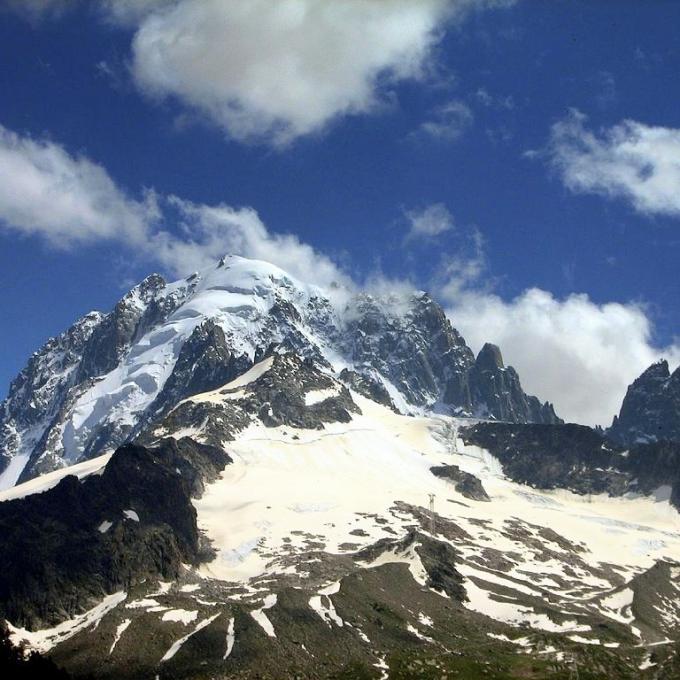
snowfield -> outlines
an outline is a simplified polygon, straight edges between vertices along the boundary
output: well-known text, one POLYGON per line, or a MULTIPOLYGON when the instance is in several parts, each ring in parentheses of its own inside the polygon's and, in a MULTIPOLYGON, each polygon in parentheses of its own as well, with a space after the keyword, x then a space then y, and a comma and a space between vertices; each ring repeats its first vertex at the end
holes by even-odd
MULTIPOLYGON (((466 606, 500 621, 551 631, 582 633, 590 627, 577 624, 573 615, 588 608, 622 623, 631 624, 629 591, 620 589, 604 571, 608 568, 626 582, 660 560, 677 561, 680 556, 680 516, 661 493, 650 497, 580 496, 567 491, 541 491, 513 483, 503 476, 500 463, 486 451, 451 438, 451 432, 470 422, 446 417, 404 417, 353 393, 363 415, 355 416, 350 424, 331 424, 319 432, 252 425, 227 447, 234 461, 195 503, 200 528, 206 532, 218 552, 215 559, 199 568, 201 577, 231 582, 264 581, 284 572, 305 576, 305 562, 292 563, 289 556, 322 544, 324 552, 350 554, 396 532, 403 536, 414 523, 414 517, 394 507, 399 502, 427 509, 429 494, 434 494, 436 517, 454 522, 472 538, 451 543, 464 555, 465 563, 459 566, 470 600, 466 606), (456 492, 452 484, 431 474, 431 466, 452 463, 480 478, 492 502, 473 502, 456 492), (572 562, 572 551, 552 542, 550 560, 509 531, 509 522, 518 522, 536 535, 546 527, 576 546, 581 561, 572 562), (494 586, 540 600, 549 595, 562 602, 564 621, 559 622, 494 592, 494 586), (510 573, 495 572, 480 561, 484 549, 498 550, 515 562, 510 573)), ((370 566, 392 561, 408 563, 415 580, 424 583, 424 570, 413 550, 402 554, 386 552, 370 566)), ((325 619, 332 617, 322 597, 315 598, 313 608, 325 619)))
MULTIPOLYGON (((201 590, 213 583, 237 590, 230 598, 251 605, 250 615, 267 636, 275 639, 277 631, 267 612, 276 605, 276 582, 283 577, 309 590, 308 605, 324 625, 341 628, 345 623, 332 602, 341 585, 337 575, 320 584, 310 581, 310 571, 321 555, 348 556, 362 569, 393 563, 406 564, 414 581, 427 590, 428 575, 417 550, 424 536, 449 543, 455 551, 455 565, 467 595, 464 608, 511 626, 562 635, 583 645, 612 645, 598 638, 592 625, 582 622, 587 615, 603 616, 643 642, 649 642, 634 615, 634 578, 662 559, 672 563, 671 579, 680 576, 680 517, 662 489, 652 496, 580 496, 564 490, 543 491, 514 483, 504 476, 499 461, 482 448, 466 446, 456 433, 471 421, 442 416, 414 417, 400 415, 353 392, 352 397, 363 412, 348 423, 332 423, 319 430, 251 425, 225 448, 233 460, 195 503, 198 525, 211 542, 217 556, 196 568, 187 568, 193 582, 177 590, 198 605, 217 605, 200 599, 201 590), (452 463, 481 480, 491 502, 472 501, 455 490, 454 484, 432 474, 429 468, 452 463), (368 560, 355 553, 385 538, 394 542, 368 560), (428 512, 430 494, 434 495, 434 534, 428 512), (398 542, 413 533, 418 528, 416 543, 402 545, 398 542)), ((93 610, 55 628, 34 633, 12 628, 13 637, 45 651, 95 621, 118 604, 126 613, 110 645, 113 652, 129 624, 129 615, 138 611, 155 614, 164 625, 181 624, 188 629, 165 653, 161 661, 168 662, 186 641, 216 618, 189 606, 164 606, 155 598, 172 588, 166 582, 158 592, 123 604, 124 594, 109 597, 93 610)), ((47 490, 69 473, 82 477, 102 471, 108 455, 30 481, 0 494, 1 501, 47 490)), ((193 401, 227 399, 270 369, 272 363, 266 359, 237 380, 216 391, 191 397, 193 401)), ((663 597, 658 606, 667 626, 678 625, 678 606, 663 597)), ((231 652, 235 639, 232 621, 226 640, 226 658, 231 652)), ((132 508, 123 512, 129 522, 145 522, 132 508)), ((98 531, 107 532, 111 525, 104 521, 98 531)), ((420 625, 431 625, 425 615, 420 625)))

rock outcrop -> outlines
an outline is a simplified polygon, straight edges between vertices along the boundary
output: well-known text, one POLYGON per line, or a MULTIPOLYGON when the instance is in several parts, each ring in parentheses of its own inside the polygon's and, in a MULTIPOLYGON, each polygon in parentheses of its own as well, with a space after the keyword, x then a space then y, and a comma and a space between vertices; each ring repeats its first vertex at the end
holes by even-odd
POLYGON ((611 438, 624 444, 631 444, 665 440, 670 441, 680 441, 680 367, 671 374, 667 360, 662 360, 650 366, 629 386, 619 414, 614 420, 608 433, 611 438))

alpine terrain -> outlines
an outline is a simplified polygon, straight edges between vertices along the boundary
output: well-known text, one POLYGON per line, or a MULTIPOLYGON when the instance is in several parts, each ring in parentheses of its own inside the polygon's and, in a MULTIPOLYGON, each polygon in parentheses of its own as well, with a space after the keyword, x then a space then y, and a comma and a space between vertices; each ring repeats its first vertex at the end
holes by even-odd
POLYGON ((487 343, 476 356, 428 293, 381 295, 311 286, 264 262, 230 256, 173 284, 154 274, 128 292, 109 313, 91 312, 35 353, 12 383, 0 410, 0 612, 14 644, 46 656, 74 678, 148 679, 267 678, 679 678, 680 670, 680 376, 663 362, 650 367, 631 387, 609 431, 562 422, 551 405, 525 393, 516 370, 505 366, 499 347, 487 343))

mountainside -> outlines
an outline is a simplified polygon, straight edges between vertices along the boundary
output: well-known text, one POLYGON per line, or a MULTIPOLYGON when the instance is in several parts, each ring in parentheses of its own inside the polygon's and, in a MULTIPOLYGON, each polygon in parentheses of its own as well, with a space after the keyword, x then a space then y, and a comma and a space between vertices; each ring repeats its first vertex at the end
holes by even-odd
POLYGON ((663 360, 652 365, 637 378, 628 389, 619 414, 614 420, 608 433, 611 438, 622 443, 627 444, 655 441, 680 441, 680 367, 671 374, 667 361, 663 360))
POLYGON ((375 297, 361 292, 334 303, 334 295, 299 282, 271 264, 227 256, 215 266, 169 285, 158 275, 150 276, 124 296, 109 314, 90 313, 34 354, 11 386, 8 397, 0 408, 0 488, 115 449, 161 419, 184 398, 220 386, 244 372, 274 344, 338 372, 345 384, 404 413, 437 412, 490 418, 513 422, 560 423, 552 407, 524 394, 515 370, 504 367, 499 349, 487 344, 476 358, 436 303, 426 294, 375 297))
MULTIPOLYGON (((320 362, 274 348, 246 372, 223 386, 186 397, 133 444, 70 468, 43 475, 0 494, 0 527, 5 537, 0 567, 0 617, 8 619, 12 640, 49 656, 76 677, 127 678, 565 678, 577 667, 589 678, 672 678, 678 663, 676 642, 680 637, 680 518, 668 501, 670 491, 653 485, 614 498, 596 487, 578 493, 562 488, 563 472, 543 468, 536 479, 527 473, 543 449, 555 465, 571 449, 587 462, 604 441, 598 433, 577 426, 480 423, 445 415, 408 417, 349 389, 320 362), (518 469, 513 464, 524 451, 529 465, 518 469)), ((593 471, 619 454, 607 448, 590 464, 593 471)))
MULTIPOLYGON (((2 443, 5 490, 0 490, 0 629, 6 625, 11 643, 44 656, 74 677, 118 680, 475 678, 557 680, 575 676, 604 680, 675 679, 680 656, 680 442, 648 438, 643 442, 619 444, 600 430, 560 423, 551 406, 523 393, 516 371, 504 365, 500 349, 487 343, 476 358, 436 303, 426 294, 378 297, 307 287, 269 264, 227 257, 213 267, 172 285, 153 275, 129 292, 108 315, 91 313, 35 354, 15 382, 3 407, 2 443)), ((658 366, 654 390, 669 379, 658 366)))

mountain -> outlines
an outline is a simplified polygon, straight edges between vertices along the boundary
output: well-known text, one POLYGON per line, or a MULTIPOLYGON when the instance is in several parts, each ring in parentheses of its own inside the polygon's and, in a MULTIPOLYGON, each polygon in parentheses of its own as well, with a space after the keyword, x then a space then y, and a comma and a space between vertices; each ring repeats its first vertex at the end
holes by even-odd
POLYGON ((610 438, 625 444, 662 440, 680 441, 680 368, 671 373, 667 361, 663 360, 650 366, 629 386, 619 414, 614 420, 609 432, 610 438))
POLYGON ((551 407, 523 393, 516 371, 504 365, 500 349, 489 343, 475 356, 435 302, 424 293, 378 297, 304 285, 270 264, 226 257, 214 266, 173 284, 153 275, 129 292, 108 315, 91 313, 34 355, 14 383, 2 410, 6 472, 23 479, 0 492, 0 628, 8 630, 10 646, 39 654, 71 677, 125 680, 451 678, 600 679, 677 678, 680 655, 680 442, 655 440, 622 445, 603 431, 560 422, 551 407))
POLYGON ((487 344, 476 358, 446 317, 441 307, 425 293, 383 296, 327 291, 302 283, 271 264, 227 256, 216 265, 172 284, 153 274, 125 295, 109 314, 90 313, 34 354, 11 386, 0 413, 0 489, 107 451, 134 439, 139 432, 161 419, 185 397, 223 385, 249 368, 272 345, 280 346, 336 371, 347 385, 404 413, 438 412, 520 422, 559 423, 552 407, 524 394, 515 370, 504 366, 499 349, 487 344))

